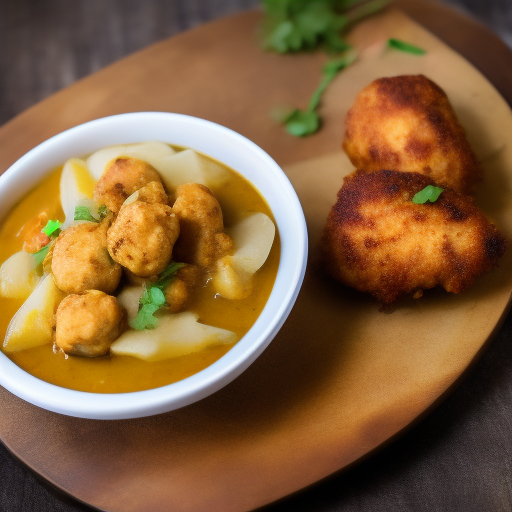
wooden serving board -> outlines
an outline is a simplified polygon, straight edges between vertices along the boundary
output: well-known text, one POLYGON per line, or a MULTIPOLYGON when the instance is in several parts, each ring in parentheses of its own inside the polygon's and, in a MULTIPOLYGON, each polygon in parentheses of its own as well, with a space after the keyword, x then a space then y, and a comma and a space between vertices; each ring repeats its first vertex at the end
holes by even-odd
MULTIPOLYGON (((121 112, 153 110, 187 113, 221 123, 249 137, 265 149, 285 168, 303 204, 310 234, 310 263, 299 299, 283 329, 262 356, 238 379, 212 396, 180 410, 150 418, 121 421, 98 421, 69 418, 36 408, 0 389, 0 439, 22 460, 54 485, 85 502, 109 511, 209 510, 236 511, 256 508, 302 488, 359 460, 391 439, 435 405, 478 357, 508 309, 512 289, 511 250, 507 252, 499 269, 481 279, 474 288, 459 297, 432 290, 420 300, 402 300, 391 314, 380 313, 378 303, 326 279, 317 263, 317 243, 328 211, 344 176, 353 170, 340 148, 344 117, 358 90, 378 76, 424 73, 445 89, 487 174, 476 200, 510 239, 512 232, 512 144, 512 116, 506 103, 488 81, 460 56, 397 9, 392 9, 358 27, 351 37, 361 51, 361 60, 340 75, 327 91, 322 107, 325 123, 320 133, 302 140, 287 135, 267 114, 278 105, 304 106, 319 80, 319 70, 326 57, 321 54, 286 56, 262 53, 257 44, 258 13, 247 13, 208 25, 146 49, 64 90, 21 115, 0 129, 0 166, 2 170, 34 145, 62 130, 91 119, 121 112), (394 36, 428 49, 427 56, 417 57, 387 50, 382 43, 394 36)), ((453 25, 444 25, 454 14, 444 8, 421 2, 402 6, 427 20, 443 34, 454 39, 453 25)), ((501 91, 512 91, 512 78, 497 74, 501 91)))

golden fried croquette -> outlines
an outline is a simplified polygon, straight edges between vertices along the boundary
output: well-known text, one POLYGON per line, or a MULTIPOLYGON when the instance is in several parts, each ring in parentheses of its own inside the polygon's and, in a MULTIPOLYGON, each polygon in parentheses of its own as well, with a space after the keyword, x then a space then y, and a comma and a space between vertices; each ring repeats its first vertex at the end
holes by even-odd
POLYGON ((101 177, 96 184, 94 191, 94 200, 99 204, 105 204, 109 210, 118 213, 125 200, 133 193, 151 182, 161 182, 160 178, 156 170, 149 164, 145 162, 134 158, 123 157, 112 160, 107 166, 101 177))
POLYGON ((168 264, 172 255, 173 247, 180 232, 178 219, 169 206, 157 203, 148 203, 140 201, 136 201, 122 207, 118 215, 107 232, 107 246, 112 259, 117 262, 137 276, 144 277, 154 276, 162 272, 168 264))
POLYGON ((357 169, 372 171, 384 169, 409 172, 418 172, 426 175, 436 182, 463 193, 470 193, 474 184, 481 179, 482 171, 444 91, 432 81, 422 75, 414 76, 400 76, 378 79, 359 92, 353 105, 346 117, 343 147, 351 161, 357 169))
POLYGON ((173 206, 174 211, 178 217, 180 222, 181 233, 175 248, 175 260, 189 263, 205 267, 211 267, 217 259, 228 253, 232 250, 232 242, 229 236, 224 233, 223 216, 220 205, 211 190, 203 185, 195 183, 188 183, 179 186, 176 190, 176 200, 173 206))
POLYGON ((468 288, 477 277, 495 267, 506 248, 506 241, 469 198, 446 188, 434 203, 415 204, 411 201, 415 194, 434 182, 421 174, 390 171, 377 171, 372 173, 357 172, 346 178, 328 217, 322 240, 322 252, 327 271, 336 279, 361 291, 370 293, 383 303, 390 303, 402 295, 416 292, 416 296, 421 295, 421 291, 440 285, 448 291, 458 293, 468 288))
POLYGON ((107 250, 107 230, 111 221, 107 218, 99 224, 88 222, 71 226, 60 233, 52 249, 51 268, 56 284, 60 290, 66 293, 78 293, 93 289, 99 290, 111 294, 118 286, 122 272, 120 265, 111 259, 107 250))
POLYGON ((176 313, 183 310, 188 305, 195 290, 196 290, 200 283, 203 273, 200 267, 187 264, 179 269, 174 277, 164 291, 165 296, 168 307, 171 313, 176 313))
POLYGON ((115 297, 96 290, 90 290, 83 293, 70 295, 63 299, 56 312, 56 336, 55 341, 58 347, 68 354, 90 357, 104 356, 108 351, 113 341, 121 334, 122 328, 123 312, 115 297))

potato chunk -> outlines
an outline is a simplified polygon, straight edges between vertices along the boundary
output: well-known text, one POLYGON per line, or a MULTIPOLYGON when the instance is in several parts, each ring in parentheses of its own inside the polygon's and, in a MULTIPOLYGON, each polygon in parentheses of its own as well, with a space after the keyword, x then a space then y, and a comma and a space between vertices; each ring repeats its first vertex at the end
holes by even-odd
POLYGON ((140 201, 136 201, 123 207, 108 231, 107 238, 108 250, 112 258, 117 262, 137 276, 148 277, 161 273, 167 267, 172 255, 173 247, 180 232, 180 227, 177 217, 169 206, 156 203, 152 204, 140 201))
POLYGON ((53 276, 50 274, 43 278, 35 289, 14 316, 9 324, 4 341, 3 347, 6 352, 14 352, 27 349, 52 342, 55 312, 64 295, 55 284, 53 276))
POLYGON ((143 161, 133 158, 117 158, 108 164, 103 174, 97 183, 94 192, 94 199, 99 204, 105 204, 108 209, 116 213, 118 212, 126 199, 137 190, 152 182, 161 182, 160 178, 156 170, 149 164, 143 161))
POLYGON ((109 293, 113 292, 119 284, 122 271, 120 265, 111 259, 107 250, 107 231, 110 220, 106 219, 99 224, 88 222, 71 226, 60 234, 53 247, 51 269, 59 289, 68 294, 84 292, 87 290, 94 289, 109 293))
POLYGON ((263 213, 252 213, 236 224, 230 231, 235 249, 234 255, 225 256, 216 262, 216 271, 213 276, 213 284, 215 291, 224 297, 231 300, 247 298, 252 293, 252 276, 266 261, 270 252, 275 236, 275 226, 271 219, 263 213))
POLYGON ((80 294, 68 295, 59 305, 56 315, 56 345, 68 354, 90 357, 104 356, 109 350, 111 344, 120 335, 122 328, 123 312, 116 299, 116 298, 96 290, 90 290, 80 294))
POLYGON ((173 209, 180 221, 181 233, 175 248, 175 260, 210 268, 218 258, 230 252, 232 245, 231 239, 224 232, 223 217, 221 208, 213 193, 206 186, 195 183, 188 183, 178 187, 176 191, 177 198, 174 204, 173 209))
POLYGON ((160 317, 158 324, 154 329, 138 331, 128 330, 117 340, 112 344, 111 353, 115 355, 122 355, 131 356, 148 361, 158 361, 174 357, 178 357, 203 350, 208 347, 225 344, 231 344, 237 342, 237 335, 233 332, 223 329, 199 323, 197 315, 190 312, 184 312, 160 317))

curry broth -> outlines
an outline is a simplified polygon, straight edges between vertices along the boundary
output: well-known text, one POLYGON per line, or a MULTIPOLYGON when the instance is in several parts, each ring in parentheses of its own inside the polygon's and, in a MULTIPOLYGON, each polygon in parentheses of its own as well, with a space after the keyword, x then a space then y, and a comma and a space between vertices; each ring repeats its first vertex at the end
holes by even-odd
MULTIPOLYGON (((105 356, 97 358, 66 356, 60 352, 54 352, 52 344, 48 344, 33 348, 5 354, 16 364, 31 374, 43 380, 64 387, 87 392, 113 393, 139 391, 163 386, 186 378, 202 370, 223 356, 233 345, 218 346, 185 356, 154 362, 147 362, 134 357, 122 356, 105 356)), ((228 300, 215 295, 211 284, 198 291, 187 309, 199 314, 199 322, 234 331, 239 339, 250 329, 266 304, 274 283, 279 263, 280 251, 278 230, 267 261, 253 277, 253 291, 248 298, 241 300, 228 300)), ((33 218, 44 211, 52 218, 64 219, 58 192, 62 167, 53 172, 19 202, 6 217, 0 227, 0 262, 4 261, 13 254, 22 249, 24 232, 33 218)), ((251 212, 262 212, 274 220, 270 209, 258 192, 250 183, 237 173, 230 170, 230 179, 219 188, 211 187, 222 208, 225 226, 229 227, 237 222, 243 214, 251 212)), ((4 337, 10 321, 24 301, 0 297, 0 335, 4 337)))

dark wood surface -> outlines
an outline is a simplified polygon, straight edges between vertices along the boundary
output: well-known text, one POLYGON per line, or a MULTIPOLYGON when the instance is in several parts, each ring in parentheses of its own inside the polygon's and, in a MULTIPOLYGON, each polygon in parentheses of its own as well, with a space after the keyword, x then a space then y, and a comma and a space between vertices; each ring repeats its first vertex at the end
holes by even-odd
MULTIPOLYGON (((377 454, 351 470, 270 507, 269 510, 371 511, 430 510, 512 510, 512 344, 512 315, 509 315, 487 352, 461 385, 442 405, 405 435, 377 454)), ((255 6, 259 2, 238 0, 226 1, 118 1, 82 0, 73 2, 57 1, 0 0, 0 122, 4 122, 49 94, 126 55, 186 28, 243 8, 255 6)), ((56 493, 17 461, 0 444, 0 511, 65 511, 90 509, 56 493)), ((505 40, 510 37, 512 9, 508 0, 489 2, 467 2, 483 20, 498 29, 505 40)), ((483 47, 479 67, 487 66, 502 48, 495 49, 487 56, 483 47)))

